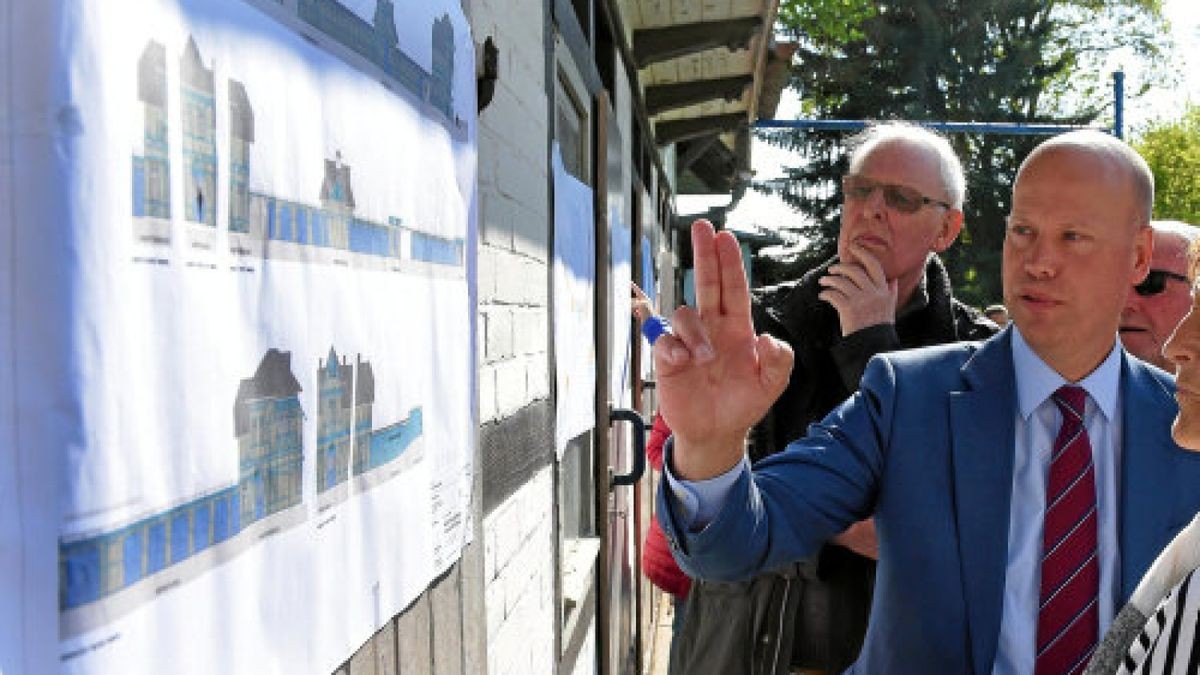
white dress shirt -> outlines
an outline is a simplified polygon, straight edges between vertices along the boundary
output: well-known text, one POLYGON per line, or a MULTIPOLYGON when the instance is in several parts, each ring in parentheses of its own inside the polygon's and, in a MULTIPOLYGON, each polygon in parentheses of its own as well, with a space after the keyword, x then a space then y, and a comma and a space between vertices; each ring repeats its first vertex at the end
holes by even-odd
MULTIPOLYGON (((1015 429, 1015 451, 1003 612, 994 675, 1020 675, 1034 672, 1046 482, 1053 443, 1061 423, 1061 412, 1050 397, 1060 387, 1069 383, 1037 356, 1014 325, 1012 329, 1012 351, 1017 393, 1015 429)), ((1076 384, 1087 391, 1084 422, 1092 449, 1097 493, 1098 528, 1100 636, 1106 631, 1112 620, 1119 597, 1118 496, 1122 422, 1120 412, 1121 347, 1118 341, 1100 366, 1076 384)))
MULTIPOLYGON (((1012 347, 1017 396, 1012 493, 1002 620, 993 675, 1023 675, 1034 672, 1036 631, 1039 601, 1040 570, 1046 482, 1053 442, 1061 423, 1061 414, 1050 396, 1068 382, 1036 355, 1014 325, 1012 330, 1012 347)), ((1099 601, 1100 637, 1110 625, 1119 596, 1118 497, 1121 446, 1120 383, 1122 350, 1118 339, 1104 362, 1077 384, 1087 392, 1084 420, 1093 454, 1098 509, 1099 601)), ((676 478, 665 463, 664 472, 683 526, 694 532, 706 526, 720 510, 734 482, 744 472, 750 471, 749 461, 745 458, 725 474, 703 481, 684 481, 676 478)))

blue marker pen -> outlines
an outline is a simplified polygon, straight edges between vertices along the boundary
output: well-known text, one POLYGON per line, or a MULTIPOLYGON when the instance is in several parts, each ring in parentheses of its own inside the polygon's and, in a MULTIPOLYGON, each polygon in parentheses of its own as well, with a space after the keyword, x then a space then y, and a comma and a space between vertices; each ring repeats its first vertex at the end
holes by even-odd
POLYGON ((641 329, 642 333, 652 347, 659 337, 665 333, 671 333, 671 326, 668 320, 658 315, 652 315, 643 322, 641 329))

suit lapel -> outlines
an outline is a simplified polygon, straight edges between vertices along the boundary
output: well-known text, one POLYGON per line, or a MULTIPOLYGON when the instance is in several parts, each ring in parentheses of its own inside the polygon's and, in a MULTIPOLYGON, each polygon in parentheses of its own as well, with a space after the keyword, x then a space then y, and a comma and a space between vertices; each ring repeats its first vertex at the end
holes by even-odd
POLYGON ((1161 383, 1146 371, 1146 367, 1133 361, 1126 354, 1123 359, 1122 380, 1123 409, 1120 502, 1121 597, 1118 606, 1128 599, 1143 574, 1172 535, 1173 517, 1171 487, 1177 483, 1175 476, 1177 453, 1181 452, 1168 435, 1178 407, 1161 383))
POLYGON ((995 656, 1002 615, 1014 457, 1015 383, 1012 365, 1010 332, 1006 331, 983 344, 962 370, 966 385, 963 391, 950 393, 951 442, 955 489, 955 503, 969 637, 975 673, 990 673, 995 656))

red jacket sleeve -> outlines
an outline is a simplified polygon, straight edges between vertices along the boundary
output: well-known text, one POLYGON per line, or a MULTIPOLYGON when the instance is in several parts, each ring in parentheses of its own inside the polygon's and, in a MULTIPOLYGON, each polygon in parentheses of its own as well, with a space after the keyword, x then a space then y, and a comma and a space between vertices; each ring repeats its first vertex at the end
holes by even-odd
POLYGON ((667 425, 661 414, 656 413, 651 431, 646 446, 646 451, 647 457, 652 467, 658 471, 662 472, 663 453, 665 442, 671 434, 671 431, 667 425))

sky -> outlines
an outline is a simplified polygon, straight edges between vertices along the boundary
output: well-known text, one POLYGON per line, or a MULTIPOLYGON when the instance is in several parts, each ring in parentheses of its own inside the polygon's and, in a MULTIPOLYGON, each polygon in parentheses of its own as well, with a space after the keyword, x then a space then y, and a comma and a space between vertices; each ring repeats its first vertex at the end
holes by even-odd
MULTIPOLYGON (((1179 61, 1173 69, 1180 74, 1181 86, 1172 91, 1151 91, 1140 101, 1127 103, 1126 128, 1137 129, 1156 119, 1177 117, 1188 102, 1200 103, 1200 3, 1196 0, 1165 0, 1163 4, 1165 14, 1171 23, 1172 35, 1176 43, 1176 56, 1179 61)), ((749 224, 773 230, 776 224, 800 217, 778 198, 747 189, 744 197, 729 215, 728 223, 735 229, 749 224)), ((756 181, 782 175, 782 166, 796 163, 791 153, 755 139, 752 143, 751 159, 756 181)), ((680 195, 677 200, 678 211, 682 214, 699 212, 711 206, 728 203, 728 196, 715 197, 680 195)), ((775 116, 779 119, 794 119, 798 111, 799 101, 791 90, 785 92, 775 116)), ((1127 72, 1126 89, 1136 89, 1135 73, 1127 72)))

